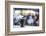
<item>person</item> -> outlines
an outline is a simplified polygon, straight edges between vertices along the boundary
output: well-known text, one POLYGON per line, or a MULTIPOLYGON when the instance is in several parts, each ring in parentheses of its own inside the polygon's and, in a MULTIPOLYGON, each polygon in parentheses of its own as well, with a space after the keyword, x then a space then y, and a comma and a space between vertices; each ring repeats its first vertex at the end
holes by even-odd
POLYGON ((20 18, 21 20, 23 16, 21 15, 17 15, 17 14, 13 16, 13 21, 15 25, 19 25, 20 23, 20 18))
POLYGON ((39 20, 38 22, 39 18, 39 15, 35 14, 37 15, 31 17, 34 19, 33 25, 35 26, 38 26, 39 20))
POLYGON ((27 19, 27 23, 28 25, 32 25, 32 24, 34 21, 31 15, 30 14, 28 15, 26 21, 27 19))
POLYGON ((20 26, 23 27, 24 27, 24 16, 21 20, 20 18, 20 26))

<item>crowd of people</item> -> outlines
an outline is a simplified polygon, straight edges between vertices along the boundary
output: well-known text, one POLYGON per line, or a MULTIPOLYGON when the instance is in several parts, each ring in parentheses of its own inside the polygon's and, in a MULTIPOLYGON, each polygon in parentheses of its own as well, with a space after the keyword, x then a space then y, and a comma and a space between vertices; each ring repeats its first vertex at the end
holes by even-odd
POLYGON ((28 15, 22 15, 22 14, 19 14, 19 15, 16 14, 13 16, 13 22, 14 22, 14 25, 21 25, 22 28, 24 25, 29 25, 29 26, 38 26, 39 25, 39 14, 35 14, 35 15, 31 13, 31 14, 29 12, 28 15), (32 15, 31 14, 32 14, 32 15))

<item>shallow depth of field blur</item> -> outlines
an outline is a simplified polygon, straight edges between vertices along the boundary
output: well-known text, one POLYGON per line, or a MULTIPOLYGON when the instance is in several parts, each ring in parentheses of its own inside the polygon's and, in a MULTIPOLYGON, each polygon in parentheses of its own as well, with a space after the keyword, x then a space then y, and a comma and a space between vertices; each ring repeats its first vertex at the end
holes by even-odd
POLYGON ((13 24, 16 25, 21 26, 19 27, 24 27, 25 25, 30 26, 39 26, 39 9, 35 9, 23 8, 14 8, 13 11, 14 9, 13 14, 13 24))

